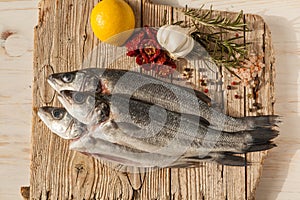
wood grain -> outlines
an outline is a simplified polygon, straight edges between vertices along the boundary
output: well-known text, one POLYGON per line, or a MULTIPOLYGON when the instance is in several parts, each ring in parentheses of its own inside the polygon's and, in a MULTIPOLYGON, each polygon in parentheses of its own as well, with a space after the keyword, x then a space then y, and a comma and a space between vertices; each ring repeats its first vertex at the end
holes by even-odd
MULTIPOLYGON (((296 0, 279 1, 271 0, 246 1, 234 0, 227 2, 220 0, 211 1, 189 0, 184 1, 182 0, 152 0, 161 3, 169 3, 172 5, 183 6, 188 5, 194 7, 198 7, 205 3, 207 8, 212 4, 214 9, 239 12, 242 8, 245 13, 256 13, 264 17, 272 32, 272 37, 276 59, 276 77, 275 81, 276 85, 275 89, 276 93, 275 113, 283 116, 283 122, 280 126, 281 133, 280 137, 276 140, 278 147, 269 152, 268 157, 265 162, 263 172, 256 196, 257 200, 292 199, 298 199, 300 193, 299 186, 299 167, 300 153, 299 136, 298 132, 300 115, 300 109, 299 97, 300 93, 299 86, 300 82, 298 68, 298 64, 300 60, 299 40, 300 36, 299 27, 299 14, 300 2, 296 0)), ((33 72, 32 63, 33 57, 31 49, 20 57, 11 57, 5 53, 5 49, 0 48, 1 92, 0 121, 1 139, 0 154, 0 175, 2 182, 0 189, 0 199, 20 199, 20 185, 29 185, 30 136, 32 101, 31 93, 32 77, 33 72)), ((38 0, 13 0, 3 1, 0 1, 0 24, 15 30, 27 38, 29 43, 33 45, 33 29, 37 21, 38 5, 38 0)))
MULTIPOLYGON (((47 129, 38 119, 35 111, 33 117, 32 152, 31 175, 31 199, 102 199, 129 199, 133 196, 130 184, 124 175, 118 173, 103 165, 98 161, 78 153, 72 152, 68 150, 68 143, 50 133, 47 129), (37 184, 41 180, 46 180, 41 184, 37 184)), ((39 23, 35 29, 34 77, 35 82, 33 100, 34 109, 42 105, 54 105, 59 106, 54 94, 50 92, 39 92, 48 88, 42 74, 48 75, 50 70, 56 72, 77 69, 81 66, 85 57, 98 42, 92 33, 89 23, 89 15, 84 13, 90 13, 97 1, 82 2, 66 1, 40 1, 39 23), (34 94, 37 93, 44 94, 40 96, 34 94), (47 98, 47 102, 42 100, 47 98)))
MULTIPOLYGON (((275 113, 283 116, 283 122, 280 126, 281 134, 276 143, 278 143, 278 147, 269 152, 263 168, 263 172, 256 196, 257 200, 292 199, 298 199, 300 193, 299 186, 299 136, 298 131, 300 115, 299 114, 300 109, 299 70, 300 53, 299 46, 300 42, 298 12, 300 5, 298 0, 279 1, 271 0, 245 1, 233 0, 229 3, 221 0, 215 0, 212 4, 214 9, 239 12, 242 8, 246 13, 256 13, 264 17, 271 30, 276 58, 276 71, 275 88, 276 94, 275 113)), ((33 57, 31 48, 23 55, 19 57, 11 57, 5 53, 5 49, 0 48, 1 94, 0 98, 1 104, 1 121, 0 128, 1 132, 0 159, 1 177, 0 199, 20 199, 20 186, 29 184, 30 140, 32 92, 31 88, 33 71, 32 64, 33 57)), ((4 25, 14 30, 18 30, 18 34, 25 36, 30 44, 33 44, 33 28, 37 23, 38 5, 38 0, 24 0, 2 1, 0 3, 0 24, 4 25), (24 20, 15 20, 17 17, 24 20)), ((211 5, 205 1, 195 0, 179 1, 169 0, 152 0, 161 3, 169 3, 172 5, 183 6, 187 5, 191 6, 198 7, 205 3, 207 8, 211 5)))
POLYGON ((12 56, 7 53, 5 46, 0 48, 0 136, 0 199, 21 199, 20 190, 20 185, 29 185, 30 142, 32 107, 32 100, 31 99, 32 91, 31 87, 32 83, 32 69, 33 27, 37 24, 35 20, 30 19, 37 19, 37 7, 35 2, 24 2, 22 6, 12 2, 0 2, 0 27, 2 27, 1 33, 7 31, 15 31, 10 37, 16 35, 24 37, 17 47, 26 50, 21 56, 12 56), (22 46, 26 43, 31 45, 28 47, 22 46), (18 20, 18 17, 22 18, 24 20, 18 20))
MULTIPOLYGON (((172 5, 183 6, 188 5, 194 7, 198 7, 205 3, 207 8, 212 4, 215 10, 223 10, 239 12, 242 8, 246 13, 256 13, 264 17, 271 30, 274 49, 276 56, 276 71, 275 88, 276 94, 275 113, 283 116, 283 122, 280 126, 281 134, 276 142, 279 146, 268 153, 268 159, 265 160, 263 172, 256 196, 257 200, 292 199, 298 199, 300 193, 299 186, 299 170, 300 150, 298 129, 299 127, 300 112, 299 93, 300 75, 298 71, 298 64, 300 60, 299 40, 300 36, 299 27, 299 14, 300 2, 296 0, 279 1, 273 0, 244 1, 238 0, 233 0, 229 2, 225 2, 222 0, 207 1, 193 0, 153 0, 153 2, 162 3, 169 3, 172 5)), ((31 90, 33 72, 32 63, 33 57, 31 48, 23 55, 19 57, 11 57, 5 53, 5 49, 0 48, 1 94, 0 98, 1 104, 0 108, 1 112, 0 118, 1 122, 0 127, 1 132, 0 161, 0 175, 2 182, 0 189, 0 199, 20 199, 20 185, 29 185, 30 133, 31 123, 32 103, 31 90)), ((0 0, 0 24, 14 30, 18 30, 18 34, 25 36, 28 40, 29 44, 33 44, 33 29, 37 22, 38 5, 38 0, 0 0)))
MULTIPOLYGON (((281 133, 280 137, 276 140, 278 147, 269 152, 268 158, 264 163, 264 168, 256 196, 257 199, 267 200, 280 199, 298 199, 300 192, 299 188, 296 189, 295 185, 299 185, 299 173, 296 169, 299 165, 299 144, 298 123, 300 118, 299 111, 299 76, 299 70, 297 66, 300 61, 299 46, 299 16, 298 11, 300 6, 299 1, 295 0, 287 1, 267 1, 261 0, 253 2, 236 0, 230 1, 230 3, 221 0, 209 1, 187 1, 179 0, 175 2, 181 6, 189 5, 187 6, 199 7, 204 4, 208 7, 212 4, 214 9, 233 11, 239 12, 241 9, 248 13, 256 13, 263 16, 272 31, 272 35, 274 50, 276 57, 276 69, 275 90, 276 96, 275 113, 282 116, 283 122, 280 126, 281 133)), ((174 6, 174 1, 166 0, 162 0, 158 3, 170 3, 174 6)))
MULTIPOLYGON (((257 55, 261 55, 265 56, 263 47, 265 43, 264 36, 265 32, 264 28, 265 24, 262 18, 258 16, 252 16, 248 15, 248 18, 245 19, 246 23, 249 23, 249 30, 256 30, 255 34, 250 33, 246 33, 246 42, 250 42, 249 49, 250 53, 257 55), (248 22, 251 21, 252 23, 248 22)), ((265 108, 264 111, 260 109, 251 112, 250 109, 256 108, 253 103, 261 103, 262 100, 265 101, 263 106, 266 107, 273 106, 271 101, 266 102, 266 99, 270 100, 268 94, 264 93, 271 86, 268 84, 266 84, 266 87, 263 87, 259 90, 261 91, 258 98, 253 97, 254 94, 252 86, 245 88, 245 95, 252 98, 246 98, 246 103, 245 101, 246 107, 245 114, 248 116, 253 116, 261 114, 271 114, 265 108)), ((259 179, 252 174, 261 174, 261 168, 256 165, 247 167, 247 194, 252 200, 254 197, 254 193, 251 193, 251 189, 252 187, 256 188, 259 179)), ((262 160, 266 154, 266 152, 252 153, 247 154, 247 159, 254 163, 262 163, 262 160)), ((266 67, 266 73, 270 75, 270 67, 266 67)), ((264 84, 268 82, 268 79, 261 78, 264 80, 264 84)), ((272 54, 268 56, 273 56, 272 54)))
MULTIPOLYGON (((68 143, 50 132, 36 116, 36 109, 43 105, 50 105, 59 106, 54 93, 47 85, 45 77, 53 72, 74 70, 80 68, 89 52, 99 44, 99 50, 95 54, 107 54, 109 51, 105 45, 98 42, 90 29, 88 15, 97 1, 89 2, 75 2, 71 0, 53 2, 45 0, 40 2, 39 22, 35 30, 34 72, 33 105, 32 154, 30 191, 31 199, 166 199, 252 199, 261 167, 262 154, 258 153, 251 155, 251 160, 260 161, 252 167, 245 168, 226 167, 206 162, 201 168, 185 169, 164 169, 138 174, 125 174, 110 168, 99 161, 75 152, 68 150, 68 143)), ((173 8, 146 3, 141 7, 140 1, 129 1, 137 16, 142 11, 137 21, 140 25, 159 26, 165 13, 170 22, 173 18, 173 8)), ((237 101, 232 98, 232 94, 227 94, 227 103, 228 113, 235 116, 244 114, 244 103, 247 99, 237 101), (233 107, 234 113, 230 113, 233 107)), ((249 24, 256 23, 264 24, 261 18, 256 19, 254 15, 244 16, 249 24)), ((260 45, 267 43, 262 40, 271 38, 264 38, 256 43, 260 45)), ((255 37, 261 33, 254 30, 251 37, 255 37)), ((271 101, 265 101, 269 108, 273 106, 271 101)), ((108 66, 109 60, 98 62, 108 66)), ((262 99, 268 99, 265 93, 260 95, 262 99)), ((226 84, 230 77, 224 75, 226 84)), ((175 11, 177 17, 181 17, 179 13, 175 11)), ((274 83, 269 81, 267 87, 274 83)), ((265 76, 269 76, 269 68, 265 76)))

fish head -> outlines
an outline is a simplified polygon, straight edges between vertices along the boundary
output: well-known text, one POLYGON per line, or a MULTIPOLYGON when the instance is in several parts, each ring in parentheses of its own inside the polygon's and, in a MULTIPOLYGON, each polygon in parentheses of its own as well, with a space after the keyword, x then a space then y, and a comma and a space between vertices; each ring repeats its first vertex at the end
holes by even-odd
POLYGON ((62 91, 63 90, 84 91, 88 91, 92 92, 96 91, 101 90, 101 85, 100 81, 96 75, 86 70, 81 70, 79 71, 75 71, 59 73, 55 73, 49 76, 48 76, 47 80, 50 85, 54 89, 58 92, 62 91))
POLYGON ((87 92, 72 91, 68 90, 64 90, 60 92, 60 96, 58 98, 59 100, 70 114, 81 122, 89 125, 96 124, 100 123, 107 120, 109 118, 110 114, 110 106, 107 100, 103 98, 100 98, 96 97, 95 93, 87 92))
POLYGON ((38 111, 38 115, 40 118, 47 126, 50 130, 59 136, 64 139, 75 139, 86 133, 87 133, 87 127, 86 125, 79 122, 70 115, 64 108, 52 107, 40 107, 38 111))

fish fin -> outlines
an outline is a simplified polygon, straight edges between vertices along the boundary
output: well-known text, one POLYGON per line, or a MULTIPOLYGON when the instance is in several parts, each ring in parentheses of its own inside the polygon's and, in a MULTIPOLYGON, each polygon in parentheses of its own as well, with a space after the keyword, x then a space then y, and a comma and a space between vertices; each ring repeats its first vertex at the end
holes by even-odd
POLYGON ((76 140, 74 140, 70 143, 69 148, 71 150, 78 151, 84 153, 88 153, 88 150, 92 148, 93 148, 95 141, 93 141, 93 138, 88 136, 89 135, 85 135, 80 138, 76 140))
POLYGON ((239 156, 228 153, 224 153, 220 152, 221 153, 211 153, 206 156, 202 157, 197 157, 197 156, 185 158, 187 164, 188 163, 197 163, 199 167, 200 164, 201 166, 201 163, 206 162, 214 162, 222 165, 231 166, 245 166, 249 164, 245 159, 244 157, 239 156))
POLYGON ((240 156, 229 154, 215 154, 213 157, 213 159, 216 163, 228 166, 246 166, 250 164, 250 163, 247 162, 246 158, 240 156))
POLYGON ((246 122, 249 126, 249 127, 253 129, 259 128, 263 128, 277 127, 277 124, 281 122, 281 117, 277 115, 267 115, 263 116, 249 116, 245 117, 246 122))
POLYGON ((207 127, 211 125, 209 121, 204 118, 199 116, 199 123, 200 123, 205 126, 207 127))
POLYGON ((273 129, 265 128, 260 128, 250 131, 245 132, 251 137, 246 138, 248 139, 247 144, 253 144, 255 145, 268 143, 271 140, 275 138, 279 135, 279 131, 273 129))
POLYGON ((127 132, 136 132, 141 130, 141 128, 131 123, 116 121, 115 122, 119 128, 126 131, 127 132))
POLYGON ((136 162, 129 159, 128 159, 121 157, 110 155, 105 154, 105 152, 101 153, 95 153, 89 154, 92 156, 97 159, 106 161, 113 162, 126 166, 139 166, 142 164, 137 162, 136 162))
POLYGON ((264 144, 252 145, 248 146, 244 149, 244 153, 251 152, 263 151, 271 149, 277 146, 277 145, 271 142, 269 142, 264 144))
POLYGON ((211 105, 211 98, 207 96, 207 95, 200 91, 196 90, 194 90, 194 92, 197 98, 201 100, 206 103, 206 104, 211 105))
POLYGON ((119 167, 120 165, 128 167, 133 166, 140 166, 141 164, 142 163, 135 162, 131 160, 123 158, 123 157, 114 156, 105 154, 105 152, 101 153, 91 153, 83 151, 81 151, 75 150, 78 152, 84 155, 93 157, 93 158, 106 162, 110 162, 106 164, 109 164, 111 167, 116 168, 113 166, 119 167))
POLYGON ((211 123, 206 119, 200 116, 192 115, 191 114, 181 113, 181 116, 185 117, 191 120, 200 121, 198 122, 207 127, 209 126, 212 127, 211 123))
POLYGON ((204 93, 198 90, 193 89, 189 88, 186 87, 181 85, 177 85, 177 87, 182 88, 180 89, 186 90, 186 91, 191 93, 195 95, 198 99, 204 102, 209 105, 211 104, 211 98, 209 97, 204 93))
POLYGON ((191 162, 181 161, 177 161, 173 163, 170 165, 165 167, 172 168, 188 168, 195 167, 199 167, 203 166, 203 164, 199 162, 191 162))

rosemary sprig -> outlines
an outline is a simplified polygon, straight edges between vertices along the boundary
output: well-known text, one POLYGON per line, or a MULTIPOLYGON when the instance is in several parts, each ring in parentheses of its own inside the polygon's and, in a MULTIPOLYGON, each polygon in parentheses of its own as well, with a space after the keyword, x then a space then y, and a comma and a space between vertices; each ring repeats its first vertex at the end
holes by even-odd
MULTIPOLYGON (((250 31, 243 19, 243 12, 241 11, 235 19, 230 19, 224 16, 219 15, 215 16, 213 12, 212 7, 207 11, 203 11, 203 6, 199 9, 186 9, 182 11, 187 17, 191 19, 191 23, 186 26, 191 27, 191 36, 199 43, 204 47, 211 57, 212 61, 219 66, 223 66, 228 69, 229 73, 235 73, 229 68, 244 67, 240 65, 245 58, 246 58, 247 54, 247 44, 239 42, 244 38, 244 35, 240 36, 236 32, 243 32, 250 31), (224 34, 232 36, 228 38, 224 37, 224 34)), ((183 21, 179 21, 172 24, 183 26, 184 22, 183 21)))
POLYGON ((185 15, 191 18, 196 22, 206 27, 220 28, 225 30, 232 31, 247 31, 248 29, 245 23, 243 23, 243 11, 241 11, 237 17, 233 20, 219 15, 215 17, 214 18, 213 13, 212 6, 207 12, 203 13, 202 10, 203 6, 199 9, 188 9, 184 11, 185 15))

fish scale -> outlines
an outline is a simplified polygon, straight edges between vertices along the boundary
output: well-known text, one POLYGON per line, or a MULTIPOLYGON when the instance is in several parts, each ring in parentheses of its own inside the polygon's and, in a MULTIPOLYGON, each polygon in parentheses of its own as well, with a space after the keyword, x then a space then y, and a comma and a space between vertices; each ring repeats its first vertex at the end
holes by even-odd
POLYGON ((245 117, 237 118, 228 116, 216 110, 208 105, 210 99, 204 94, 198 91, 185 87, 166 82, 147 75, 131 71, 115 69, 88 68, 77 71, 53 74, 48 77, 48 82, 53 88, 59 92, 63 90, 86 91, 92 92, 99 91, 99 84, 95 84, 95 79, 99 80, 101 87, 100 91, 102 91, 107 94, 109 93, 113 95, 119 93, 130 95, 133 98, 160 106, 171 111, 199 116, 209 122, 210 126, 215 129, 228 132, 233 132, 247 130, 255 130, 256 128, 267 127, 274 127, 278 121, 278 116, 271 115, 255 117, 245 117), (63 76, 72 75, 73 80, 67 83, 63 80, 63 76), (92 84, 86 84, 90 82, 92 84))
MULTIPOLYGON (((203 124, 193 116, 170 111, 156 105, 151 104, 139 100, 131 99, 129 95, 119 94, 108 96, 100 95, 96 96, 92 93, 84 92, 66 91, 62 91, 60 101, 72 116, 79 119, 96 109, 91 106, 89 102, 96 102, 95 105, 99 105, 101 101, 109 103, 110 111, 109 123, 105 122, 100 124, 95 130, 95 135, 98 135, 100 139, 105 138, 113 142, 154 153, 158 151, 168 156, 186 154, 200 155, 207 152, 227 152, 242 153, 247 152, 250 147, 251 151, 260 150, 264 150, 274 147, 269 141, 278 135, 276 130, 262 128, 255 130, 247 130, 239 132, 230 133, 209 128, 203 124), (73 98, 78 94, 85 96, 85 102, 77 105, 73 98), (154 106, 156 112, 149 113, 154 106), (265 146, 260 146, 262 144, 265 146)), ((94 116, 90 116, 92 119, 97 118, 97 112, 93 112, 94 116)), ((88 119, 83 120, 88 122, 88 119)))
MULTIPOLYGON (((194 139, 191 144, 189 151, 185 151, 184 147, 176 145, 172 148, 170 152, 159 150, 157 143, 153 144, 147 139, 146 142, 133 137, 128 137, 128 135, 122 133, 118 126, 110 120, 97 126, 96 129, 88 129, 86 125, 78 122, 67 113, 65 109, 48 107, 43 107, 39 109, 38 114, 44 123, 53 131, 64 130, 64 132, 55 132, 56 134, 65 139, 72 139, 70 149, 91 155, 96 158, 105 160, 126 166, 145 167, 186 167, 199 166, 201 162, 205 162, 209 161, 227 165, 244 166, 246 162, 243 157, 233 155, 229 152, 210 152, 207 147, 211 148, 214 144, 214 148, 220 145, 223 147, 224 143, 207 142, 203 146, 203 141, 198 139, 194 139), (53 110, 58 110, 64 116, 56 120, 53 115, 53 110), (113 136, 113 139, 118 139, 122 142, 116 143, 119 141, 105 140, 105 136, 113 136), (175 154, 180 152, 174 150, 174 148, 183 150, 182 154, 175 154), (155 151, 151 152, 145 150, 153 147, 155 151), (139 149, 141 143, 143 148, 139 149), (170 155, 166 155, 165 152, 170 153, 170 155), (70 129, 70 124, 74 125, 70 129), (75 131, 76 129, 76 134, 71 134, 75 131), (191 149, 197 149, 194 151, 191 149)), ((234 141, 230 141, 234 134, 230 133, 228 139, 225 139, 231 147, 241 142, 244 134, 240 134, 234 135, 239 138, 234 141)), ((261 140, 267 144, 270 138, 263 137, 261 140)), ((176 141, 180 144, 185 143, 184 138, 176 141)), ((259 150, 267 149, 265 146, 259 150)), ((155 138, 153 136, 150 140, 155 138)))

